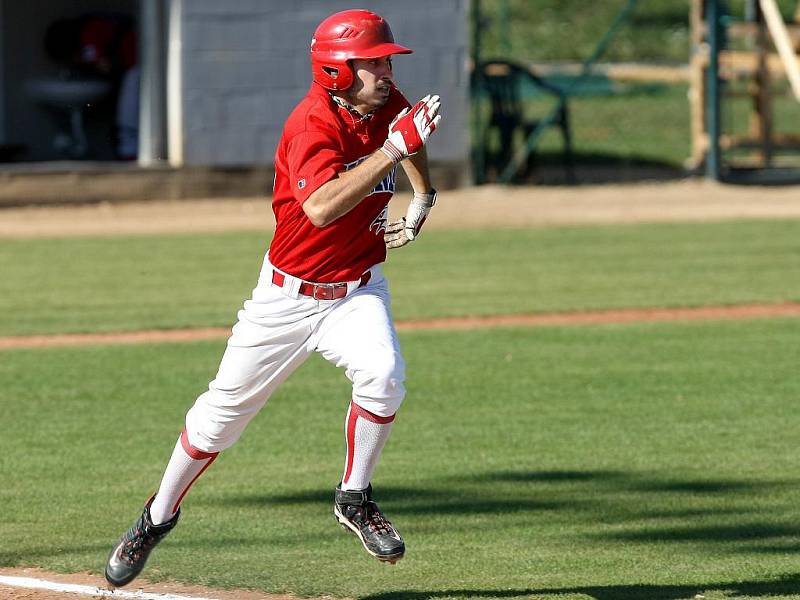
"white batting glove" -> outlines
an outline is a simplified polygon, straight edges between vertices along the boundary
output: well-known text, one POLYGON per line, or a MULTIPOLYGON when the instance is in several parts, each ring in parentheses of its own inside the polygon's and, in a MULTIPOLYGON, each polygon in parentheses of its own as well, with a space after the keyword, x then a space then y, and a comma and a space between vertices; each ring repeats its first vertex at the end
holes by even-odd
POLYGON ((423 225, 436 201, 437 195, 436 190, 432 190, 428 193, 415 193, 413 199, 409 205, 405 219, 405 233, 407 238, 412 241, 418 236, 423 225))
POLYGON ((439 124, 441 117, 438 113, 441 104, 439 95, 427 95, 410 108, 406 108, 396 116, 389 127, 389 134, 381 149, 395 164, 419 151, 439 124))
POLYGON ((403 246, 416 239, 431 209, 435 204, 437 197, 437 190, 432 190, 428 193, 416 193, 408 207, 406 216, 387 225, 384 237, 387 248, 391 249, 403 246))

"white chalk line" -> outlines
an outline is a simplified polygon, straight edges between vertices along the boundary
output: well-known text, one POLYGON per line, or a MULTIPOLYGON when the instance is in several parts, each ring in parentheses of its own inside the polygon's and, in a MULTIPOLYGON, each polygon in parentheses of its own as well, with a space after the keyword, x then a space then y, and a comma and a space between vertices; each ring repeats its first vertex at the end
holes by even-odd
POLYGON ((22 577, 0 576, 0 585, 33 589, 40 589, 52 591, 86 595, 97 597, 120 598, 128 598, 142 600, 214 600, 209 598, 195 597, 171 594, 152 593, 140 591, 133 592, 117 589, 113 591, 106 589, 91 586, 53 582, 41 579, 22 577))

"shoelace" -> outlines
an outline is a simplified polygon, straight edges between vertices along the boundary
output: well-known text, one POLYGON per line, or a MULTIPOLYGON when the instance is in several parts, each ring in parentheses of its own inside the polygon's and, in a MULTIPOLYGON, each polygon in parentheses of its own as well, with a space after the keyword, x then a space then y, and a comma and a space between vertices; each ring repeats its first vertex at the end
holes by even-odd
POLYGON ((132 531, 132 534, 123 546, 120 553, 127 562, 132 563, 138 561, 143 551, 150 550, 157 540, 157 536, 155 537, 148 534, 137 525, 132 531))
POLYGON ((367 522, 370 528, 380 534, 384 535, 388 535, 392 533, 393 529, 390 522, 384 517, 378 508, 374 503, 369 503, 366 508, 367 518, 367 522))

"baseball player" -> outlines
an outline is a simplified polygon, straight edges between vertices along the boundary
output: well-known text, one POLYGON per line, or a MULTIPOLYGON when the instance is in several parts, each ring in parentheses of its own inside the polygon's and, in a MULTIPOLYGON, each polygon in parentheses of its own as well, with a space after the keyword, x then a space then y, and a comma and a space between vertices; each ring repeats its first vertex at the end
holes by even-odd
POLYGON ((156 494, 146 502, 143 512, 110 553, 104 573, 113 586, 125 586, 140 573, 151 551, 178 523, 181 502, 194 481, 212 464, 220 452, 233 444, 276 388, 315 351, 343 370, 352 383, 352 395, 345 421, 346 453, 342 478, 334 493, 333 512, 340 525, 357 536, 369 554, 389 564, 402 558, 406 548, 400 535, 373 500, 371 479, 404 395, 405 368, 389 306, 389 291, 379 265, 386 259, 386 248, 400 247, 415 239, 437 197, 429 179, 425 143, 441 121, 439 96, 427 96, 411 106, 392 82, 392 55, 413 52, 395 43, 389 25, 382 17, 367 10, 348 10, 331 15, 318 26, 311 42, 312 88, 289 116, 276 151, 273 204, 277 227, 255 289, 240 311, 215 379, 190 409, 156 494), (401 164, 415 192, 404 218, 388 224, 388 203, 395 189, 395 168, 401 164))

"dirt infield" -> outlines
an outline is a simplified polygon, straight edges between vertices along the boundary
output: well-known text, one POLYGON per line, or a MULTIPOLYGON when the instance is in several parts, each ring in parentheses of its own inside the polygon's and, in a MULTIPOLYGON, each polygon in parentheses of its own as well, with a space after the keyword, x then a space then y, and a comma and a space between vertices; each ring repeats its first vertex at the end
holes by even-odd
MULTIPOLYGON (((616 185, 600 185, 569 187, 512 187, 488 186, 443 192, 426 225, 427 229, 441 228, 524 227, 564 224, 622 223, 767 218, 800 218, 800 186, 774 187, 736 187, 698 180, 616 185)), ((274 225, 268 198, 214 199, 78 206, 0 209, 0 238, 46 237, 170 233, 174 232, 271 231, 274 225)), ((393 218, 403 213, 408 198, 400 193, 391 204, 393 218)))
MULTIPOLYGON (((0 568, 0 577, 19 578, 38 580, 59 586, 76 585, 95 589, 95 594, 88 590, 83 593, 49 589, 25 588, 0 582, 0 600, 63 600, 68 597, 77 600, 84 598, 124 598, 119 592, 111 595, 109 586, 102 575, 94 575, 90 573, 79 573, 66 575, 52 573, 32 568, 0 568)), ((224 590, 212 589, 199 586, 187 586, 170 583, 151 583, 138 581, 121 590, 126 593, 170 595, 173 600, 177 597, 211 600, 295 600, 295 596, 269 594, 244 590, 224 590)), ((330 597, 323 597, 316 600, 329 600, 330 597)))
MULTIPOLYGON (((800 303, 783 303, 779 304, 756 304, 733 306, 713 306, 678 308, 615 309, 597 311, 466 317, 454 317, 397 321, 396 326, 399 331, 428 330, 448 330, 508 327, 563 326, 598 324, 613 324, 639 322, 726 320, 800 316, 800 303)), ((0 337, 0 351, 14 349, 115 344, 168 343, 226 338, 232 333, 229 327, 172 330, 154 330, 81 334, 61 334, 0 337)))

